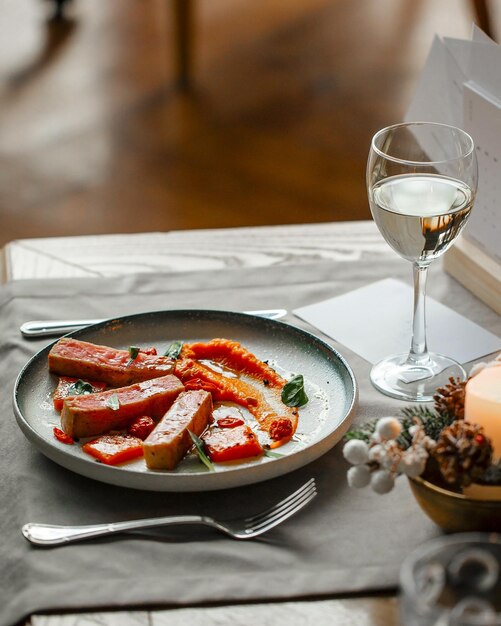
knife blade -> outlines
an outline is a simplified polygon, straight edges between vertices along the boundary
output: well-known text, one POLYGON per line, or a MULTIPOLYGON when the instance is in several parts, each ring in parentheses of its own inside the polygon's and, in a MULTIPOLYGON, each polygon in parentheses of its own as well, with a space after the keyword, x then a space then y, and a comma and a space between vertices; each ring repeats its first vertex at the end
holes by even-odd
MULTIPOLYGON (((28 338, 43 337, 48 337, 62 335, 87 326, 105 321, 105 319, 82 319, 80 320, 35 320, 26 322, 21 325, 20 330, 23 336, 28 338)), ((284 309, 273 309, 269 310, 245 311, 243 313, 269 319, 278 319, 285 316, 288 312, 284 309)))

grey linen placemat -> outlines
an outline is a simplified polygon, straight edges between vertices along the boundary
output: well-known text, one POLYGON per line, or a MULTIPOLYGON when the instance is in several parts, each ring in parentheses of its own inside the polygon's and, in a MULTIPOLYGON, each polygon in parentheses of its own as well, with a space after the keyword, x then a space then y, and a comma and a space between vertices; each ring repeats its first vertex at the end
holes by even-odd
MULTIPOLYGON (((316 461, 294 473, 255 485, 225 491, 190 494, 141 492, 95 482, 59 467, 30 445, 16 425, 10 401, 14 382, 21 367, 47 340, 28 341, 21 338, 18 325, 29 319, 114 316, 152 310, 183 308, 214 308, 239 310, 278 307, 294 308, 345 292, 389 275, 406 279, 406 263, 389 263, 367 264, 336 265, 324 263, 293 268, 241 269, 167 276, 141 275, 118 279, 22 281, 0 289, 0 378, 2 382, 0 454, 1 516, 0 625, 11 625, 32 612, 116 607, 190 605, 201 603, 285 599, 395 589, 400 563, 412 548, 439 531, 418 508, 404 479, 399 479, 396 489, 387 496, 377 496, 368 490, 350 490, 346 484, 346 466, 339 446, 316 461), (169 514, 198 513, 226 517, 256 512, 288 494, 312 476, 317 480, 319 495, 308 508, 258 541, 236 542, 208 531, 162 533, 162 538, 126 535, 111 540, 77 544, 47 550, 30 546, 20 534, 21 525, 31 520, 48 523, 90 523, 169 514)), ((438 273, 432 278, 433 295, 496 333, 501 331, 500 318, 445 275, 438 273)), ((368 381, 369 364, 342 346, 335 345, 352 365, 361 389, 356 421, 393 413, 402 405, 375 392, 368 381)), ((290 315, 289 322, 306 327, 301 321, 290 315)))

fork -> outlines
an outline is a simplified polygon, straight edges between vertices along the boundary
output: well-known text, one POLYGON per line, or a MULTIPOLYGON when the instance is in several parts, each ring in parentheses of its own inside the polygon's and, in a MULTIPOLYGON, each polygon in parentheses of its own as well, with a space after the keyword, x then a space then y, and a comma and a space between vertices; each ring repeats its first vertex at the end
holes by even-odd
POLYGON ((317 494, 315 481, 312 477, 301 487, 284 499, 265 511, 252 516, 223 522, 207 516, 188 515, 182 516, 171 516, 92 525, 69 526, 28 523, 22 527, 22 534, 31 543, 43 546, 54 546, 109 535, 149 528, 177 525, 186 525, 197 524, 211 527, 235 539, 241 540, 252 539, 270 530, 298 512, 308 504, 317 494))

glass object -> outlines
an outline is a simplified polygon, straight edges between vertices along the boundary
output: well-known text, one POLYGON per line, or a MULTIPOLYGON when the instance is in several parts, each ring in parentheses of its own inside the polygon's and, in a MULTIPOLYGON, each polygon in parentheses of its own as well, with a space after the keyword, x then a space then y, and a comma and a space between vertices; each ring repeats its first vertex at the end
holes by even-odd
POLYGON ((477 187, 477 161, 473 142, 470 136, 460 129, 439 123, 416 122, 399 124, 380 130, 372 139, 367 168, 367 189, 372 216, 384 238, 395 252, 413 264, 414 280, 414 307, 412 341, 409 352, 388 357, 374 366, 371 372, 371 380, 375 387, 387 395, 409 401, 431 401, 438 387, 448 382, 450 375, 465 380, 466 374, 461 365, 446 356, 428 352, 426 337, 425 298, 428 266, 450 247, 465 225, 472 207, 477 187))
POLYGON ((405 559, 400 572, 400 609, 403 626, 495 626, 501 624, 501 539, 497 533, 463 533, 447 536, 443 536, 419 546, 405 559))

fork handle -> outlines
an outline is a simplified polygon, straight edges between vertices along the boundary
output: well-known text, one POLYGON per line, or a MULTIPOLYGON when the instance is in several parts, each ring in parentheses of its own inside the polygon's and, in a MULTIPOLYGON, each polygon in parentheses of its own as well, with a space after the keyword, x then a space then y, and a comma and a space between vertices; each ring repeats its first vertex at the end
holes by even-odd
POLYGON ((189 515, 185 516, 173 516, 91 525, 70 526, 28 523, 22 527, 22 534, 31 543, 43 546, 54 546, 101 536, 111 535, 128 531, 163 526, 194 524, 210 525, 211 519, 202 516, 189 515))

